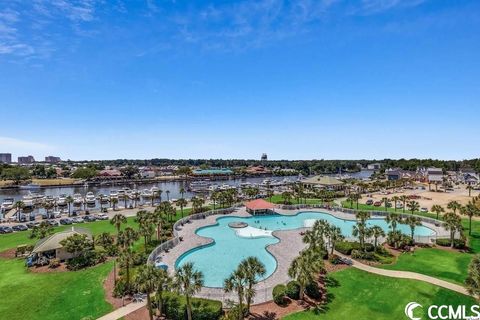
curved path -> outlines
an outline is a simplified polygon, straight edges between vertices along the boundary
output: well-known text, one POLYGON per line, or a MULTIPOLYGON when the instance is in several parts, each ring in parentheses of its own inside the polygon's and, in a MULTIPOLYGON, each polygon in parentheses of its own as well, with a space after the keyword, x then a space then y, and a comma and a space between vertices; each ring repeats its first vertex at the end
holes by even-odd
POLYGON ((405 271, 391 270, 378 268, 367 265, 352 259, 351 258, 340 253, 335 251, 336 254, 344 258, 348 259, 352 261, 352 266, 356 268, 367 272, 389 277, 398 278, 417 280, 422 281, 445 288, 465 295, 470 296, 467 290, 462 286, 453 283, 429 276, 417 273, 405 271))

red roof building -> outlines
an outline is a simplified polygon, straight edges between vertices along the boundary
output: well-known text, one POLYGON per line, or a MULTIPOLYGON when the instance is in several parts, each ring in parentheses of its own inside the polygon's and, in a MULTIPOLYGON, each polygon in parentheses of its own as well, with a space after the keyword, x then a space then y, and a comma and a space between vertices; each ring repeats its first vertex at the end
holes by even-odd
POLYGON ((274 213, 274 208, 275 208, 274 204, 271 203, 262 199, 258 199, 256 200, 250 201, 245 204, 246 206, 247 212, 248 212, 254 215, 259 214, 263 214, 274 213))

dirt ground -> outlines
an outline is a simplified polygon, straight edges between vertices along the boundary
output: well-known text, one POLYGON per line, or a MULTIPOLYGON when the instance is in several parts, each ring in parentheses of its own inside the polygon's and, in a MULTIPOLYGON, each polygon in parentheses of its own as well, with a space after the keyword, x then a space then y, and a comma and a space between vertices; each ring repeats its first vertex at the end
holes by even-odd
MULTIPOLYGON (((479 195, 480 193, 478 190, 471 190, 471 197, 468 196, 468 190, 466 190, 464 186, 461 186, 460 189, 454 189, 454 191, 442 192, 435 192, 435 186, 432 185, 432 191, 428 191, 428 185, 425 185, 425 190, 418 189, 412 190, 407 189, 402 192, 397 192, 388 194, 376 193, 371 194, 372 199, 380 201, 384 197, 392 198, 393 196, 412 195, 417 195, 422 198, 416 199, 420 204, 421 207, 425 207, 430 210, 433 205, 440 205, 446 208, 447 204, 451 201, 457 201, 463 205, 467 204, 473 197, 479 195)), ((370 198, 365 197, 359 202, 364 203, 370 198)))

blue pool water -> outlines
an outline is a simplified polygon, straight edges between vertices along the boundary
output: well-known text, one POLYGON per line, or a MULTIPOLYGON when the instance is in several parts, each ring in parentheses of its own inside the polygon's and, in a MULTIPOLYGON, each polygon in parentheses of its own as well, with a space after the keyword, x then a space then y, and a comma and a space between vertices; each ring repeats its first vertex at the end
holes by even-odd
MULTIPOLYGON (((264 263, 267 271, 266 277, 270 276, 276 269, 277 263, 274 257, 266 250, 266 246, 277 243, 278 239, 274 237, 246 238, 237 236, 234 230, 227 225, 234 221, 243 221, 254 227, 270 230, 290 230, 304 227, 304 221, 310 219, 322 219, 341 228, 342 234, 347 237, 352 237, 352 231, 355 221, 340 219, 326 213, 316 212, 302 212, 293 216, 276 215, 248 217, 243 218, 237 217, 221 217, 217 219, 217 225, 198 228, 196 232, 199 236, 215 239, 213 244, 188 251, 179 257, 176 263, 176 268, 187 262, 193 262, 196 268, 204 273, 205 287, 223 287, 223 282, 245 257, 255 256, 264 263)), ((378 225, 387 232, 388 226, 384 219, 370 219, 366 222, 369 226, 378 225)), ((426 236, 434 234, 433 230, 424 226, 418 226, 415 230, 415 235, 426 236)), ((406 225, 400 225, 396 228, 406 234, 410 234, 410 228, 406 225)))

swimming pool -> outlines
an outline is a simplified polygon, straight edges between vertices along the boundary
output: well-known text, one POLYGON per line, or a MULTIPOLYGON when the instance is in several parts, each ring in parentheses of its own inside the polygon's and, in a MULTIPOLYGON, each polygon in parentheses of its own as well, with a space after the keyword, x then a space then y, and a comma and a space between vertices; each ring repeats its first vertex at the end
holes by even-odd
MULTIPOLYGON (((239 264, 241 260, 249 256, 255 256, 264 263, 267 272, 265 278, 269 277, 275 270, 277 265, 276 259, 266 250, 267 246, 278 242, 279 240, 267 232, 251 233, 247 232, 241 236, 236 233, 241 229, 230 228, 228 224, 232 222, 245 222, 255 228, 270 231, 298 229, 310 224, 315 220, 322 219, 341 228, 343 236, 352 237, 352 229, 356 222, 338 218, 326 213, 309 211, 290 216, 282 215, 275 215, 248 217, 218 217, 216 225, 202 227, 196 230, 196 234, 203 237, 212 238, 214 243, 187 251, 178 258, 175 265, 176 268, 187 262, 193 262, 198 269, 204 274, 204 286, 209 287, 223 287, 223 282, 239 264)), ((387 232, 389 226, 384 219, 368 219, 367 226, 377 225, 387 232)), ((415 230, 415 234, 421 236, 429 236, 435 234, 433 230, 424 226, 418 226, 415 230)), ((406 225, 399 224, 397 229, 406 234, 410 234, 410 228, 406 225)))

